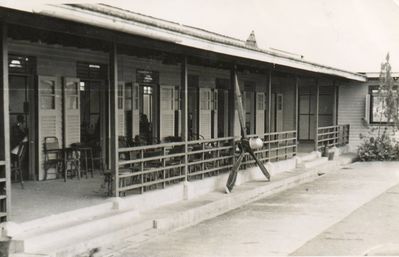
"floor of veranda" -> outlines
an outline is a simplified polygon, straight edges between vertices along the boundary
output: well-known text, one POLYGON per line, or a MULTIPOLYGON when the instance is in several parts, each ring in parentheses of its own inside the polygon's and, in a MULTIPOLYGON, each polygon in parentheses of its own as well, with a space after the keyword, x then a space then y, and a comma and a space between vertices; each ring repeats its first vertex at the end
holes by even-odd
MULTIPOLYGON (((104 176, 99 171, 95 171, 93 179, 90 175, 87 179, 85 177, 78 180, 77 178, 69 179, 65 182, 61 179, 42 181, 25 181, 23 190, 18 182, 12 182, 11 199, 11 212, 10 221, 20 223, 44 217, 78 209, 103 203, 109 199, 106 195, 106 189, 103 185, 104 181, 104 176)), ((301 156, 314 150, 314 141, 298 142, 297 155, 301 156)))
POLYGON ((82 178, 79 181, 77 178, 69 179, 65 182, 61 179, 42 181, 25 181, 23 190, 18 182, 12 182, 11 199, 11 212, 10 221, 20 223, 48 216, 78 209, 103 203, 107 199, 106 194, 106 188, 102 187, 104 180, 104 176, 95 171, 94 177, 82 178))

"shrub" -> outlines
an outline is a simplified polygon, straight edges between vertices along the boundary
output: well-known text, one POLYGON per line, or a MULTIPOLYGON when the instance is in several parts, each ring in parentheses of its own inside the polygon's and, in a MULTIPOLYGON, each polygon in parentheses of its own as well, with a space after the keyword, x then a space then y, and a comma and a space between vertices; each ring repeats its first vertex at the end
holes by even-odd
POLYGON ((386 128, 381 135, 374 137, 372 136, 368 138, 364 138, 364 142, 359 146, 358 151, 358 155, 361 161, 384 161, 399 160, 399 143, 388 134, 386 128))

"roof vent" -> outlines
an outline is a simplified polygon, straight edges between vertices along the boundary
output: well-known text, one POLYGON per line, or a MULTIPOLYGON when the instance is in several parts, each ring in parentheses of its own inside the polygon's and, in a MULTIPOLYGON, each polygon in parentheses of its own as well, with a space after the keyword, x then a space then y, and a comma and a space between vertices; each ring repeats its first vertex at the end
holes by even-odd
POLYGON ((252 47, 256 47, 256 48, 258 47, 257 44, 254 31, 252 31, 249 36, 247 40, 246 41, 246 45, 252 47))

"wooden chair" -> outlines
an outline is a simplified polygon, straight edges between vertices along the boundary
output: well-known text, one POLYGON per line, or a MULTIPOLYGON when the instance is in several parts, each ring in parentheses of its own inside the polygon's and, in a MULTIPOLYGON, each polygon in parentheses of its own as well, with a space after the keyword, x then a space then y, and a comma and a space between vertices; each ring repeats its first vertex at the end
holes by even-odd
POLYGON ((48 169, 52 167, 54 167, 56 171, 56 174, 61 173, 61 170, 63 166, 63 152, 59 145, 58 138, 53 136, 49 136, 51 137, 45 137, 44 140, 44 169, 45 173, 44 180, 47 180, 48 173, 48 169))
POLYGON ((23 141, 19 143, 18 148, 17 154, 11 154, 12 161, 11 164, 11 173, 16 175, 16 180, 18 176, 21 186, 21 188, 24 189, 23 175, 22 172, 22 164, 25 157, 27 142, 26 142, 23 141))

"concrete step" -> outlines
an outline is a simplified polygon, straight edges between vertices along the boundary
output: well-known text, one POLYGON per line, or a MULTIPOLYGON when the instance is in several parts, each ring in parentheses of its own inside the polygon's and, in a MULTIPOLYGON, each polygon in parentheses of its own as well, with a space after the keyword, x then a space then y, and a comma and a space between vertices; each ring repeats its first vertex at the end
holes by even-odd
MULTIPOLYGON (((46 254, 52 257, 59 257, 82 256, 93 256, 89 254, 94 251, 98 251, 104 254, 110 246, 116 242, 121 242, 130 237, 135 236, 137 239, 137 235, 143 237, 147 234, 151 234, 154 230, 153 229, 153 220, 144 219, 139 221, 127 223, 123 228, 116 229, 112 230, 109 227, 107 231, 103 231, 100 233, 93 234, 91 238, 86 236, 75 237, 66 244, 61 243, 52 245, 51 248, 45 249, 46 254)), ((112 251, 115 252, 114 248, 112 251)))
POLYGON ((307 154, 306 154, 298 156, 297 157, 297 158, 300 163, 314 160, 320 158, 321 154, 319 152, 315 151, 312 152, 307 154))
MULTIPOLYGON (((103 235, 109 235, 116 231, 123 230, 126 226, 126 224, 131 224, 140 217, 137 210, 125 210, 121 211, 117 210, 112 210, 103 214, 90 217, 86 219, 81 219, 70 222, 66 222, 62 225, 57 223, 57 226, 47 226, 39 227, 37 230, 33 229, 26 233, 22 233, 18 235, 14 236, 13 240, 15 245, 16 251, 30 253, 54 253, 60 249, 67 248, 74 245, 79 241, 84 242, 88 239, 93 239, 103 235)), ((152 224, 148 227, 151 228, 152 224)))
POLYGON ((12 236, 20 234, 29 235, 30 232, 37 234, 41 231, 45 231, 53 228, 65 226, 65 224, 72 224, 102 216, 112 211, 114 202, 112 200, 108 200, 106 203, 100 204, 62 213, 54 215, 50 215, 45 217, 25 222, 18 224, 12 224, 9 230, 12 234, 12 236))
POLYGON ((315 159, 314 159, 300 163, 296 166, 299 168, 303 168, 306 169, 313 168, 324 164, 329 161, 327 157, 320 157, 315 159))

